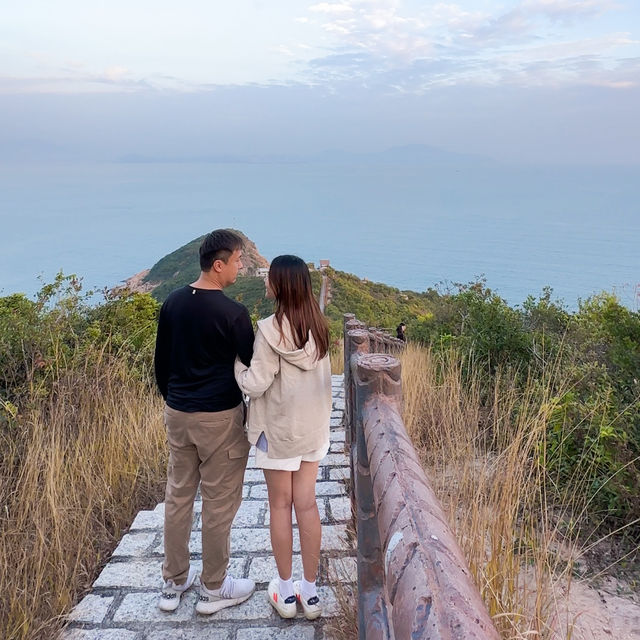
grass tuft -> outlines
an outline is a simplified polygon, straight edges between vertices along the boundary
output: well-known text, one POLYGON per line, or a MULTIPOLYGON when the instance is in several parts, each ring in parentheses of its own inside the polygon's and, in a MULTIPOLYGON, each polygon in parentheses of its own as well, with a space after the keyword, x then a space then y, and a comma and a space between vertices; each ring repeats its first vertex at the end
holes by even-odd
POLYGON ((0 424, 0 568, 0 636, 5 640, 41 640, 53 638, 63 624, 63 616, 90 587, 121 534, 139 509, 154 504, 161 498, 166 466, 165 436, 161 418, 161 402, 152 391, 150 382, 131 372, 124 360, 105 356, 101 349, 87 351, 81 367, 68 368, 61 362, 49 394, 39 393, 37 389, 21 403, 24 409, 17 413, 12 404, 12 416, 0 424))

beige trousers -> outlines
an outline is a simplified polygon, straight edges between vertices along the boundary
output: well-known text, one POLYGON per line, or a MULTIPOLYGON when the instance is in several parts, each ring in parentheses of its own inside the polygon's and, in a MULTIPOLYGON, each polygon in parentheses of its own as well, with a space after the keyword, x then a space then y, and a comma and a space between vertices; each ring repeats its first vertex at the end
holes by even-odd
POLYGON ((203 568, 200 581, 209 589, 217 589, 225 579, 230 553, 230 531, 232 522, 241 503, 244 474, 250 447, 243 428, 243 404, 232 409, 218 412, 200 412, 188 413, 175 410, 165 405, 164 415, 170 453, 169 458, 165 499, 164 544, 165 557, 162 569, 163 578, 181 585, 186 581, 189 569, 189 540, 192 527, 194 499, 200 484, 202 499, 202 554, 203 568))

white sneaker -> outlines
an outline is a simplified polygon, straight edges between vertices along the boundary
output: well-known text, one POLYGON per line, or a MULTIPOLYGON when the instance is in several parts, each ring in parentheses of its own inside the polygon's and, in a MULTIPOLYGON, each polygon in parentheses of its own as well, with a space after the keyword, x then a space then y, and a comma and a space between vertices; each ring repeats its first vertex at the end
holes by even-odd
POLYGON ((200 587, 200 595, 196 607, 196 612, 201 614, 208 615, 216 612, 224 608, 236 605, 241 603, 248 599, 253 593, 255 589, 255 584, 253 580, 241 578, 237 578, 227 575, 219 589, 211 590, 207 589, 202 583, 200 587))
POLYGON ((293 582, 296 599, 301 603, 305 618, 309 620, 313 620, 319 617, 322 612, 319 597, 316 595, 308 599, 308 600, 303 597, 301 593, 301 581, 298 580, 293 582))
POLYGON ((179 605, 181 596, 186 590, 190 588, 194 581, 197 574, 196 568, 190 567, 188 576, 186 582, 180 585, 176 585, 173 580, 165 581, 158 604, 160 610, 169 612, 177 609, 179 605))
POLYGON ((268 587, 268 599, 270 603, 282 618, 291 618, 295 617, 297 613, 296 600, 296 596, 293 595, 285 599, 280 593, 279 589, 280 583, 279 578, 275 578, 270 581, 268 587))

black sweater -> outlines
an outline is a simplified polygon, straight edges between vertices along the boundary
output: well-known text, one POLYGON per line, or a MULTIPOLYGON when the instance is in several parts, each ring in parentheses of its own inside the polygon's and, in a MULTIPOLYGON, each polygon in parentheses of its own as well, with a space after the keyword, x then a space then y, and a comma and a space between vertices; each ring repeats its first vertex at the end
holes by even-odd
POLYGON ((234 363, 236 355, 248 366, 252 357, 254 336, 250 318, 246 308, 241 304, 226 297, 221 290, 197 289, 191 286, 185 286, 172 292, 165 301, 160 312, 155 353, 155 371, 157 383, 166 402, 171 408, 186 412, 204 411, 209 412, 223 411, 235 407, 241 402, 242 396, 234 377, 234 363))

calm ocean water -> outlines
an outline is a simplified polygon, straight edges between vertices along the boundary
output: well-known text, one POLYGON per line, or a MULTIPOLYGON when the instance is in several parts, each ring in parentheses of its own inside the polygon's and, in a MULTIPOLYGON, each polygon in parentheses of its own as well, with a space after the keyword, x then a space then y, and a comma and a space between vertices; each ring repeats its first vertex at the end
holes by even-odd
POLYGON ((21 291, 31 295, 39 288, 38 274, 49 280, 60 269, 83 276, 87 287, 111 286, 155 263, 160 257, 215 227, 235 227, 245 232, 268 259, 282 253, 297 253, 309 262, 328 258, 336 268, 402 288, 421 291, 441 281, 467 282, 480 275, 511 304, 521 303, 528 294, 538 294, 546 284, 572 308, 580 298, 602 290, 615 290, 626 304, 637 309, 637 286, 640 282, 640 168, 524 168, 502 166, 455 168, 420 166, 307 164, 109 164, 0 167, 0 295, 21 291))

